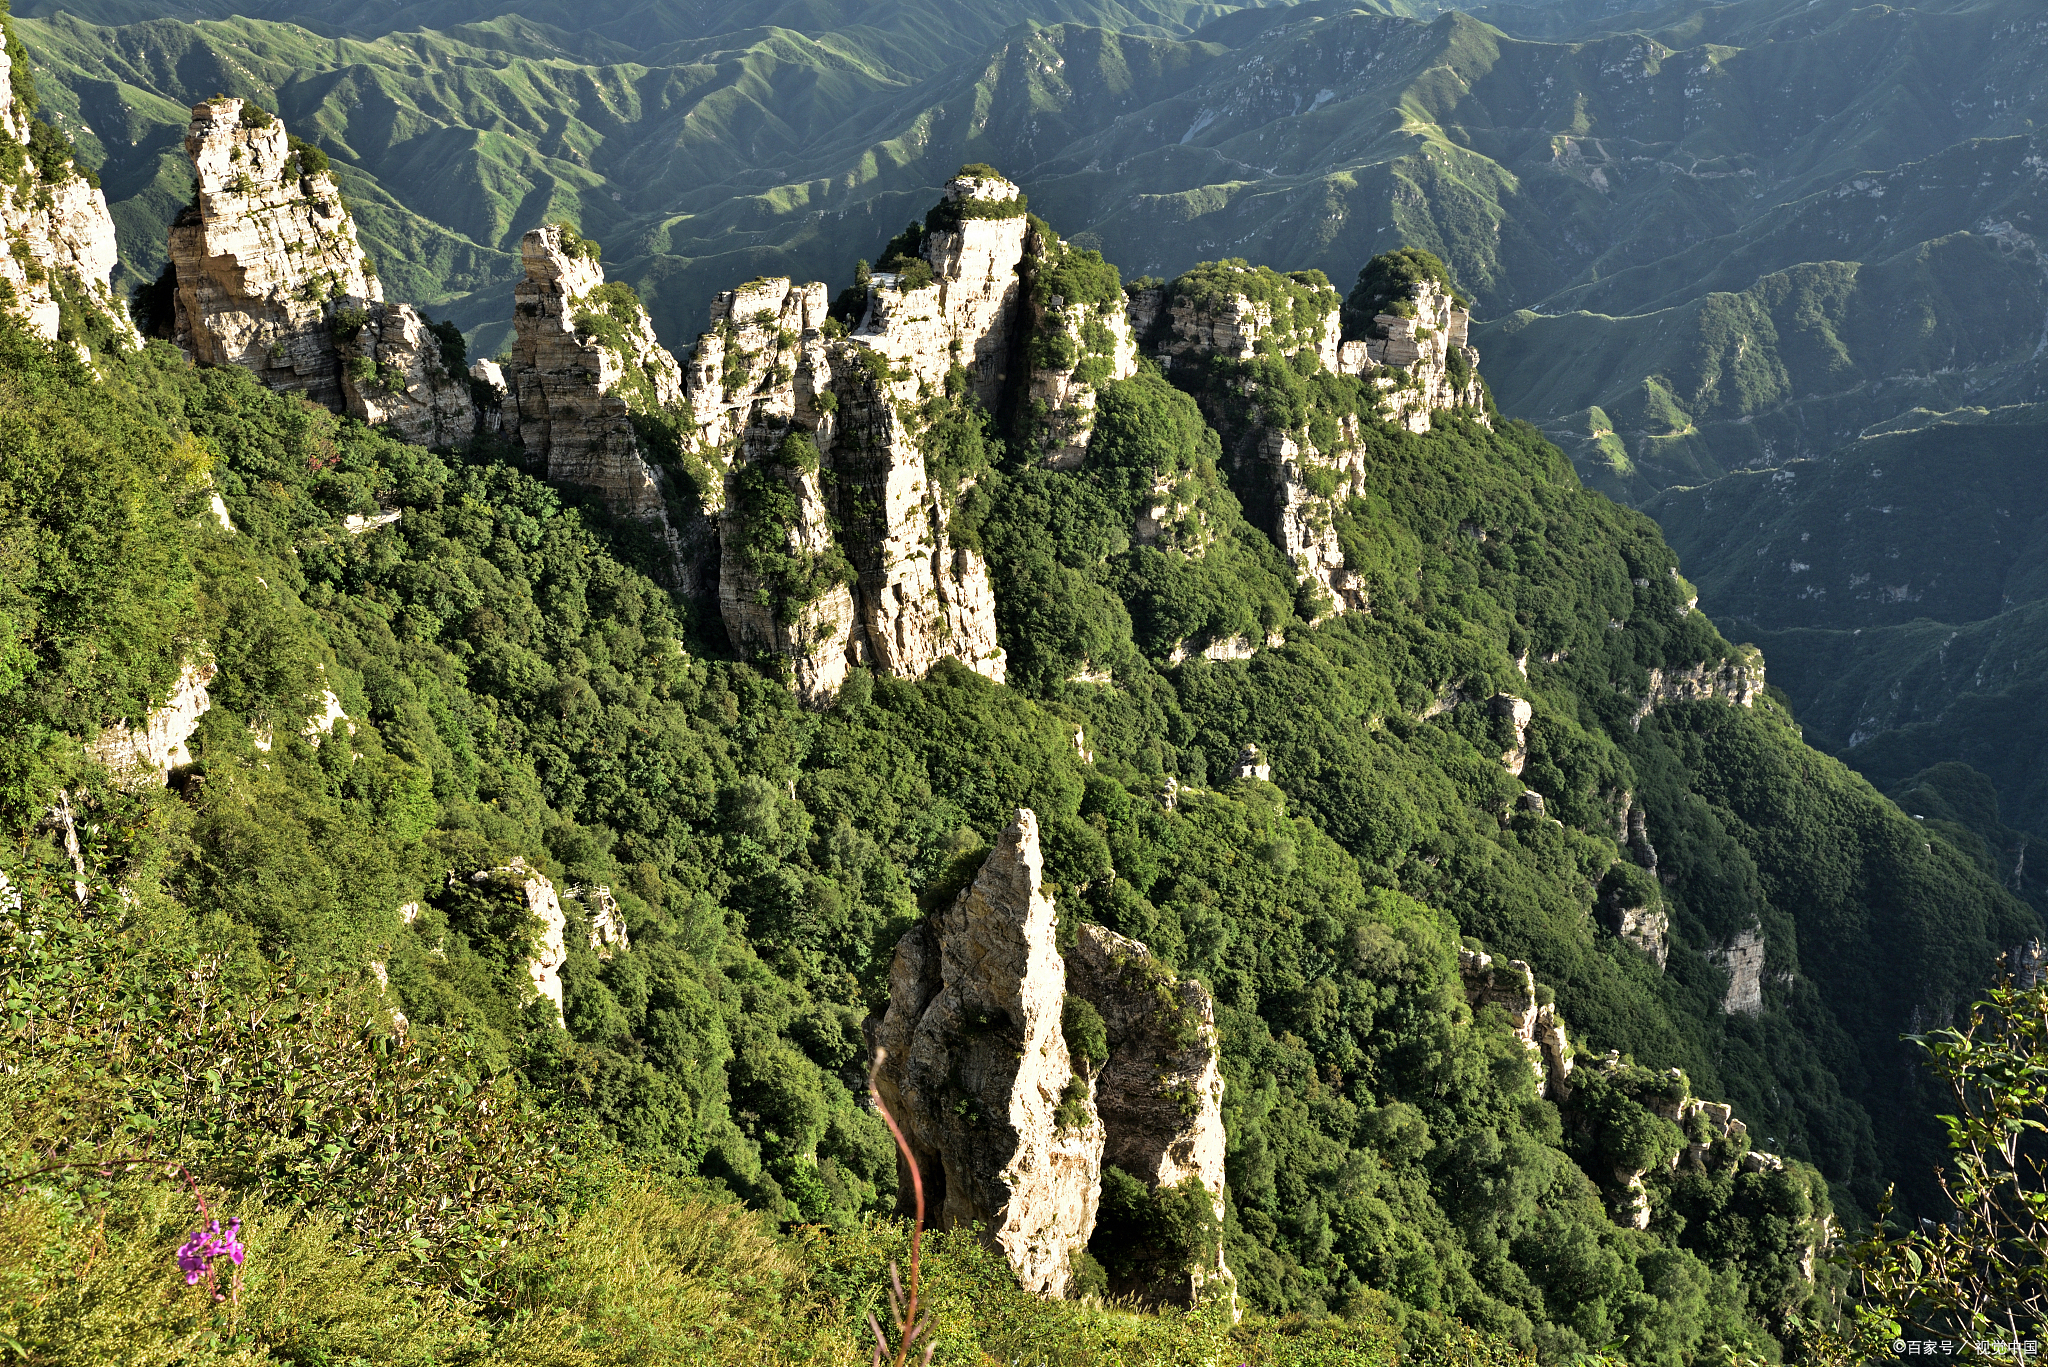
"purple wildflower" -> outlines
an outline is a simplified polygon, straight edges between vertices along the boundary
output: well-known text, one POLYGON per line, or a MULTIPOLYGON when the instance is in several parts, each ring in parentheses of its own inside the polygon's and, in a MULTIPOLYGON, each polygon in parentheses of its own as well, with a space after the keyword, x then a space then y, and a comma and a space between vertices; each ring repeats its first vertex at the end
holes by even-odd
POLYGON ((195 1285, 203 1276, 210 1277, 216 1260, 224 1256, 238 1267, 244 1261, 245 1251, 239 1239, 240 1219, 236 1217, 224 1234, 218 1220, 213 1220, 207 1228, 193 1232, 176 1253, 179 1269, 185 1272, 187 1285, 195 1285))

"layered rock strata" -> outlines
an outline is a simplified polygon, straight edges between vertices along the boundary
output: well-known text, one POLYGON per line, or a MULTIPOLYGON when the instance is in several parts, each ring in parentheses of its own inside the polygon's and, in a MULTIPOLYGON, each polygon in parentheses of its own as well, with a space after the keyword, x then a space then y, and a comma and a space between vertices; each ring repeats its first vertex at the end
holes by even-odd
POLYGON ((808 702, 826 701, 855 665, 914 679, 948 657, 1000 682, 1008 664, 996 637, 993 590, 981 555, 953 542, 950 511, 965 489, 939 488, 925 457, 926 401, 943 394, 957 365, 976 399, 993 408, 1007 382, 1015 329, 1023 326, 1020 276, 1028 224, 1022 212, 994 217, 962 213, 1006 214, 1018 191, 1000 178, 964 175, 949 183, 941 208, 960 214, 953 227, 934 227, 920 241, 930 283, 888 273, 874 275, 853 333, 828 320, 824 284, 760 279, 717 297, 682 381, 682 406, 694 439, 685 457, 701 539, 685 524, 682 543, 712 545, 697 582, 716 576, 715 600, 729 638, 740 652, 785 658, 797 690, 808 702))
MULTIPOLYGON (((1424 281, 1400 307, 1413 312, 1379 314, 1370 338, 1341 341, 1339 297, 1316 272, 1287 277, 1237 266, 1245 281, 1235 289, 1208 276, 1198 289, 1184 283, 1130 292, 1126 307, 1134 335, 1147 339, 1152 353, 1166 368, 1209 360, 1251 361, 1265 346, 1288 358, 1307 351, 1317 368, 1358 378, 1370 388, 1387 420, 1418 433, 1430 430, 1434 414, 1457 408, 1486 423, 1476 352, 1466 341, 1470 315, 1436 284, 1424 281), (1288 296, 1282 308, 1269 301, 1279 293, 1288 296)), ((1313 585, 1328 612, 1370 611, 1367 588, 1346 564, 1335 528, 1335 514, 1350 497, 1365 492, 1361 436, 1356 416, 1345 414, 1312 438, 1310 429, 1288 430, 1265 425, 1258 416, 1256 394, 1246 391, 1254 409, 1250 432, 1242 433, 1234 459, 1259 489, 1248 505, 1293 564, 1302 582, 1313 585)))
MULTIPOLYGON (((1062 1298, 1070 1287, 1073 1254, 1084 1248, 1094 1225, 1105 1136, 1092 1085, 1075 1071, 1061 1029, 1068 974, 1055 944, 1056 909, 1041 889, 1043 870, 1036 816, 1022 809, 1002 834, 972 885, 949 907, 902 938, 892 964, 889 1007, 877 1033, 876 1092, 906 1133, 925 1189, 928 1217, 937 1228, 981 1228, 1029 1291, 1062 1298)), ((901 1173, 899 1200, 909 1201, 911 1173, 901 1173)))
POLYGON ((354 225, 331 173, 309 172, 292 150, 282 121, 238 98, 220 98, 193 106, 184 144, 198 185, 194 201, 175 219, 168 238, 175 283, 172 340, 196 362, 248 367, 273 388, 298 393, 333 410, 344 408, 340 356, 330 319, 338 309, 364 310, 383 301, 382 287, 368 267, 354 225))
POLYGON ((1444 287, 1430 280, 1417 285, 1407 302, 1414 314, 1381 313, 1374 318, 1368 338, 1344 342, 1331 369, 1347 374, 1370 375, 1383 394, 1392 420, 1419 434, 1430 430, 1432 413, 1453 409, 1467 409, 1483 426, 1488 424, 1477 369, 1479 356, 1468 340, 1470 316, 1444 287))
POLYGON ((1658 707, 1673 702, 1718 700, 1746 708, 1753 706, 1765 689, 1765 665, 1760 651, 1750 648, 1739 658, 1718 663, 1710 662, 1684 669, 1650 668, 1649 685, 1631 720, 1635 729, 1658 707))
MULTIPOLYGON (((43 337, 54 340, 60 335, 66 303, 104 316, 119 336, 138 340, 108 282, 118 259, 115 230, 104 194, 72 165, 59 178, 46 178, 33 160, 25 159, 18 180, 0 185, 0 279, 12 296, 7 308, 43 337)), ((0 49, 0 140, 25 150, 31 140, 32 118, 13 98, 9 57, 0 49)))
POLYGON ((631 296, 597 297, 607 284, 599 261, 557 223, 525 232, 520 246, 525 278, 515 287, 513 356, 502 372, 508 395, 501 406, 501 431, 541 463, 549 482, 593 489, 615 515, 665 521, 660 477, 644 457, 632 419, 636 408, 644 412, 677 406, 681 398, 681 372, 674 359, 655 339, 644 309, 631 296))
POLYGON ((405 440, 434 447, 467 444, 477 424, 470 387, 417 310, 406 304, 387 304, 333 176, 308 153, 295 149, 282 120, 241 99, 221 97, 194 106, 184 145, 194 169, 196 198, 174 221, 169 236, 173 306, 171 339, 195 362, 248 367, 270 386, 373 423, 388 423, 405 440))
MULTIPOLYGON (((1180 979, 1142 943, 1098 926, 1083 924, 1068 960, 1068 990, 1095 1006, 1105 1023, 1109 1055, 1094 1079, 1096 1103, 1106 1133, 1102 1163, 1116 1166, 1158 1190, 1196 1182, 1207 1194, 1220 1228, 1225 1208, 1225 1133, 1221 1112, 1223 1089, 1212 999, 1198 981, 1180 979)), ((1111 1290, 1150 1301, 1186 1305, 1219 1293, 1234 1296, 1235 1280, 1224 1260, 1219 1243, 1213 1262, 1171 1270, 1149 1285, 1111 1290)))

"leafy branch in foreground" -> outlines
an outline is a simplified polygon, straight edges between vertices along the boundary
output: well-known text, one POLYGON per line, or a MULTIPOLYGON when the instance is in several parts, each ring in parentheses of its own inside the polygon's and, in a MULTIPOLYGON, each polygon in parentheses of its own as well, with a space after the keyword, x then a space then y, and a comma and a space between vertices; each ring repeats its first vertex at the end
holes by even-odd
POLYGON ((1947 1088, 1956 1110, 1940 1117, 1947 1129, 1952 1165, 1937 1178, 1953 1212, 1946 1221, 1924 1220, 1895 1234, 1891 1229, 1893 1199, 1888 1192, 1870 1237, 1850 1249, 1847 1261, 1860 1280, 1862 1329, 1872 1342, 1906 1337, 1955 1341, 1964 1361, 2012 1360, 2017 1344, 2041 1338, 2048 1318, 2048 986, 2015 987, 2009 977, 1973 1006, 1967 1027, 1908 1037, 1927 1051, 1929 1064, 1947 1088))

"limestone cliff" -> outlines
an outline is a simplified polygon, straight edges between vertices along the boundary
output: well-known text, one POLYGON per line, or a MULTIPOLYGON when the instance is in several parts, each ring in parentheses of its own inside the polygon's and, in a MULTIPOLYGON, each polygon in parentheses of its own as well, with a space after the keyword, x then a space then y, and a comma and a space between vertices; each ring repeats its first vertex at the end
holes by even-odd
MULTIPOLYGON (((1632 1228, 1647 1229, 1666 1176, 1680 1171, 1761 1173, 1789 1171, 1782 1157, 1751 1149, 1745 1124, 1733 1116, 1730 1104, 1695 1098, 1685 1073, 1676 1067, 1659 1072, 1637 1066, 1615 1052, 1584 1062, 1576 1061, 1560 1014, 1544 997, 1528 964, 1467 948, 1458 951, 1459 970, 1468 1002, 1474 1007, 1500 1006, 1530 1059, 1540 1094, 1557 1104, 1582 1166, 1603 1178, 1615 1220, 1632 1228), (1614 1162, 1613 1152, 1632 1151, 1641 1143, 1641 1123, 1648 1120, 1636 1107, 1677 1127, 1661 1170, 1638 1168, 1614 1162), (1620 1121, 1624 1149, 1609 1148, 1608 1128, 1620 1121)), ((1811 1281, 1813 1259, 1831 1236, 1828 1218, 1824 1215, 1808 1224, 1802 1274, 1811 1281)), ((1811 1169, 1798 1169, 1794 1179, 1809 1184, 1816 1196, 1825 1191, 1823 1179, 1811 1169)))
POLYGON ((477 428, 477 411, 468 379, 445 353, 446 343, 412 305, 372 303, 361 309, 338 309, 333 324, 346 410, 368 424, 386 424, 404 441, 430 447, 465 446, 477 428))
POLYGON ((1319 271, 1288 274, 1221 261, 1192 271, 1163 288, 1132 291, 1127 302, 1131 327, 1165 368, 1234 363, 1211 379, 1204 407, 1222 432, 1248 516, 1269 532, 1329 613, 1371 609, 1365 586, 1347 567, 1335 530, 1335 513, 1351 496, 1366 493, 1359 410, 1279 419, 1289 400, 1263 397, 1254 361, 1262 350, 1316 370, 1359 379, 1366 412, 1420 433, 1429 430, 1435 413, 1457 409, 1484 423, 1484 395, 1476 374, 1477 353, 1465 343, 1470 316, 1446 293, 1427 281, 1374 320, 1374 336, 1342 342, 1340 299, 1319 271))
MULTIPOLYGON (((1112 1293, 1183 1305, 1236 1290, 1219 1244, 1224 1198, 1223 1084, 1213 1002, 1199 982, 1181 979, 1140 942, 1085 924, 1064 961, 1054 945, 1057 911, 1045 892, 1036 817, 1021 809, 968 889, 950 906, 903 936, 892 964, 889 1006, 873 1037, 883 1057, 875 1075, 878 1097, 904 1128, 924 1182, 930 1219, 941 1229, 981 1224, 1027 1288, 1052 1297, 1067 1294, 1073 1255, 1091 1244, 1106 1164, 1151 1191, 1207 1203, 1219 1238, 1199 1248, 1103 1250, 1112 1265, 1112 1293), (1069 1053, 1067 1022, 1074 1001, 1087 1004, 1100 1019, 1100 1038, 1069 1053)), ((898 1190, 906 1209, 912 1198, 907 1170, 898 1190)))
MULTIPOLYGON (((1068 990, 1096 1008, 1106 1027, 1108 1055, 1095 1076, 1096 1104, 1106 1133, 1102 1160, 1158 1189, 1197 1183, 1206 1194, 1220 1228, 1225 1209, 1225 1134, 1221 1110, 1223 1091, 1213 1001, 1198 981, 1179 978, 1139 942, 1095 925, 1082 925, 1068 960, 1068 990)), ((1110 1286, 1113 1294, 1136 1295, 1148 1301, 1188 1305, 1215 1293, 1234 1294, 1235 1281, 1223 1258, 1219 1241, 1210 1257, 1189 1265, 1172 1256, 1163 1266, 1145 1261, 1129 1284, 1110 1286)))
POLYGON ((1054 469, 1076 469, 1085 459, 1091 437, 1098 389, 1104 384, 1130 378, 1138 369, 1138 350, 1126 300, 1097 253, 1076 249, 1035 229, 1027 238, 1026 272, 1030 281, 1024 319, 1028 334, 1029 379, 1024 398, 1029 422, 1024 435, 1034 453, 1054 469), (1100 286, 1094 297, 1081 297, 1091 284, 1100 286))
POLYGON ((1649 685, 1632 718, 1632 725, 1637 728, 1657 707, 1671 702, 1717 700, 1748 708, 1764 693, 1765 667, 1761 653, 1752 647, 1745 649, 1738 658, 1716 664, 1710 662, 1686 669, 1665 669, 1653 666, 1649 671, 1649 685))
MULTIPOLYGON (((514 289, 514 341, 511 360, 501 370, 504 391, 497 398, 498 430, 537 462, 549 482, 592 490, 615 516, 651 524, 672 548, 678 546, 664 497, 662 477, 644 453, 634 419, 675 409, 682 401, 681 368, 656 339, 644 309, 630 287, 606 284, 596 247, 559 223, 526 231, 520 244, 525 276, 514 289)), ((685 592, 699 589, 677 565, 685 592)))
POLYGON ((1533 971, 1524 960, 1499 961, 1484 952, 1468 949, 1459 950, 1459 969, 1468 1001, 1475 1006, 1498 1005, 1506 1012, 1516 1035, 1527 1052, 1539 1095, 1561 1100, 1569 1095, 1574 1056, 1562 1020, 1552 1003, 1540 1002, 1533 971))
POLYGON ((681 382, 692 512, 680 537, 685 546, 706 546, 696 578, 706 599, 715 573, 717 608, 736 650, 786 658, 799 694, 813 703, 828 699, 856 664, 900 677, 923 677, 940 659, 953 658, 1000 682, 1007 664, 996 638, 993 591, 980 554, 954 543, 949 523, 960 488, 943 487, 925 457, 930 402, 958 385, 991 406, 1006 383, 1013 331, 1020 324, 1020 282, 1026 225, 1015 187, 998 178, 964 175, 952 181, 919 242, 921 269, 875 274, 852 332, 827 316, 825 285, 764 278, 719 296, 681 382))
POLYGON ((92 756, 107 768, 115 786, 132 791, 147 786, 161 786, 175 767, 193 763, 188 743, 212 702, 208 687, 216 675, 212 661, 203 657, 185 662, 165 703, 149 711, 140 726, 121 724, 104 729, 90 749, 92 756))
MULTIPOLYGON (((1068 1293, 1073 1253, 1085 1247, 1095 1219, 1104 1131, 1090 1083, 1075 1071, 1061 1028, 1068 975, 1054 942, 1056 909, 1041 889, 1043 870, 1036 816, 1022 809, 1000 837, 972 885, 948 908, 903 937, 892 965, 890 1003, 876 1037, 883 1056, 875 1078, 880 1097, 904 1129, 924 1183, 929 1217, 936 1228, 982 1227, 1028 1290, 1057 1298, 1068 1293)), ((912 1184, 904 1172, 898 1198, 908 1202, 912 1184)))
POLYGON ((0 238, 0 302, 42 336, 77 341, 86 327, 86 315, 96 315, 113 335, 132 341, 137 339, 125 311, 112 292, 108 280, 118 258, 114 226, 103 191, 73 162, 46 172, 28 152, 33 125, 32 112, 16 104, 9 79, 10 59, 0 44, 0 238))
POLYGON ((282 121, 240 98, 218 98, 194 106, 184 144, 198 184, 194 201, 175 219, 168 238, 174 285, 173 341, 198 363, 244 365, 270 385, 340 411, 345 405, 340 354, 330 321, 339 308, 361 312, 382 301, 382 289, 366 260, 332 174, 293 149, 282 121))
POLYGON ((538 995, 550 1003, 558 1024, 562 1020, 563 1002, 562 966, 567 962, 566 934, 567 920, 557 892, 551 880, 528 865, 523 858, 513 858, 507 865, 474 873, 468 881, 478 889, 515 899, 528 915, 532 935, 526 959, 527 972, 538 995))
POLYGON ((1392 306, 1397 311, 1377 314, 1366 338, 1343 343, 1333 369, 1346 374, 1369 376, 1384 395, 1391 419, 1414 432, 1428 432, 1433 412, 1465 408, 1483 425, 1487 425, 1483 392, 1477 376, 1478 352, 1468 342, 1470 315, 1443 286, 1430 280, 1416 285, 1408 298, 1392 306))
POLYGON ((1729 943, 1712 951, 1710 957, 1729 974, 1729 985, 1721 1005, 1725 1014, 1759 1015, 1763 1011, 1762 978, 1766 955, 1765 941, 1757 930, 1747 929, 1737 933, 1729 943))

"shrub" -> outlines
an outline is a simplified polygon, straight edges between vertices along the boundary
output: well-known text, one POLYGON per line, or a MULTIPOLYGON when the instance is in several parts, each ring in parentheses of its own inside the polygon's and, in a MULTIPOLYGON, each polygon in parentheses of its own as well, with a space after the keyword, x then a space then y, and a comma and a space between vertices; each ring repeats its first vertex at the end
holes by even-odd
POLYGON ((284 179, 316 177, 330 173, 330 162, 326 152, 295 135, 288 135, 288 154, 283 167, 284 179))

